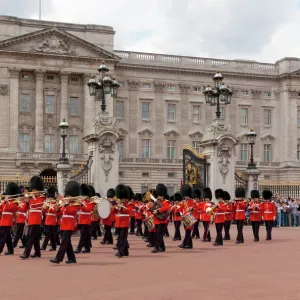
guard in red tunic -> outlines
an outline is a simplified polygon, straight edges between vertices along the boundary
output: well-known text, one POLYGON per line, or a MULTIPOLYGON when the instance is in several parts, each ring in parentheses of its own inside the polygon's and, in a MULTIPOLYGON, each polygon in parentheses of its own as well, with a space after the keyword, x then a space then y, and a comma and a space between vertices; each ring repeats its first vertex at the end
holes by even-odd
POLYGON ((28 201, 28 234, 27 238, 26 245, 24 252, 20 257, 22 259, 28 259, 33 246, 35 251, 33 255, 31 255, 32 258, 41 257, 40 244, 42 218, 43 203, 44 205, 45 197, 41 192, 44 191, 44 184, 42 178, 37 176, 33 176, 30 180, 30 187, 32 195, 28 201))
POLYGON ((109 189, 107 192, 107 199, 112 203, 111 208, 110 214, 107 218, 103 219, 102 218, 102 223, 104 226, 104 235, 103 239, 100 244, 113 244, 112 227, 112 225, 115 219, 115 214, 113 205, 117 204, 115 203, 113 198, 115 197, 115 190, 113 189, 109 189))
POLYGON ((252 190, 251 193, 251 202, 249 203, 248 210, 250 213, 250 218, 253 234, 254 238, 254 242, 258 242, 259 240, 259 230, 262 217, 261 214, 261 206, 259 201, 260 195, 258 190, 252 190))
POLYGON ((171 207, 171 211, 173 214, 173 218, 175 231, 173 241, 180 240, 181 240, 181 234, 180 230, 182 217, 182 204, 181 206, 182 197, 180 193, 176 193, 174 194, 174 198, 175 204, 171 207))
POLYGON ((78 253, 90 253, 91 244, 90 241, 90 232, 92 217, 92 213, 94 209, 95 205, 95 204, 91 202, 92 192, 91 188, 86 184, 81 184, 81 196, 87 197, 86 198, 82 203, 80 208, 78 221, 78 226, 80 230, 80 239, 77 247, 75 251, 73 252, 78 253), (84 247, 84 250, 81 249, 84 247))
MULTIPOLYGON (((186 184, 184 184, 181 189, 181 194, 183 198, 182 202, 181 203, 182 211, 182 215, 185 216, 193 211, 193 208, 195 204, 194 200, 190 197, 192 197, 192 189, 190 185, 186 184)), ((184 226, 185 232, 185 236, 183 242, 178 247, 186 249, 192 249, 193 247, 192 237, 191 235, 193 228, 194 224, 193 223, 190 227, 184 226)))
POLYGON ((219 246, 223 245, 222 233, 225 221, 225 213, 227 208, 225 204, 223 199, 224 197, 224 191, 221 189, 216 189, 215 192, 215 197, 218 202, 215 207, 214 210, 214 221, 216 229, 216 233, 217 233, 215 241, 214 246, 219 246))
POLYGON ((128 238, 128 228, 130 224, 130 213, 131 209, 129 207, 133 206, 132 205, 129 201, 130 195, 130 191, 128 187, 124 185, 120 184, 115 189, 116 196, 119 200, 120 202, 116 207, 115 205, 116 219, 116 225, 119 229, 118 247, 118 251, 115 255, 118 257, 128 256, 129 254, 129 250, 128 252, 129 247, 128 238))
POLYGON ((66 252, 68 260, 65 262, 68 264, 76 263, 76 259, 75 255, 73 251, 73 247, 71 242, 71 238, 75 228, 76 222, 76 215, 80 207, 80 206, 74 197, 78 197, 81 191, 80 186, 76 181, 71 181, 66 184, 65 191, 65 198, 72 198, 68 200, 61 208, 62 215, 61 220, 61 229, 62 235, 61 244, 59 249, 55 258, 49 260, 52 263, 58 264, 63 261, 66 252))
POLYGON ((198 189, 194 189, 193 192, 193 198, 195 202, 195 204, 194 209, 192 213, 196 220, 196 222, 194 225, 192 234, 192 238, 199 239, 200 239, 200 233, 199 229, 201 210, 200 211, 201 197, 201 191, 198 189))
POLYGON ((266 240, 272 240, 272 232, 273 222, 275 221, 277 213, 277 209, 275 203, 271 201, 273 195, 271 191, 269 190, 265 190, 262 192, 262 196, 265 201, 261 206, 262 216, 265 223, 267 235, 266 240))
MULTIPOLYGON (((100 237, 101 236, 100 223, 100 219, 101 219, 98 212, 97 206, 95 204, 94 209, 92 212, 91 227, 91 232, 90 236, 92 239, 93 240, 97 240, 97 235, 98 233, 100 237)), ((90 190, 91 188, 92 193, 92 197, 96 197, 96 196, 100 198, 101 197, 100 194, 96 195, 96 192, 93 186, 91 185, 89 185, 90 190)))
POLYGON ((134 198, 134 194, 131 187, 129 186, 126 187, 129 189, 130 196, 130 200, 131 204, 129 208, 130 210, 130 230, 129 234, 132 235, 135 233, 136 220, 135 219, 135 207, 138 203, 137 202, 134 198))
POLYGON ((235 202, 234 207, 235 219, 237 226, 237 231, 238 231, 237 235, 236 244, 244 243, 243 230, 244 223, 245 219, 245 214, 246 204, 244 200, 246 193, 244 188, 240 187, 235 190, 235 202))
POLYGON ((17 184, 13 182, 9 182, 6 187, 5 194, 5 198, 0 207, 0 212, 1 210, 2 216, 0 222, 0 254, 1 254, 6 243, 7 246, 7 251, 4 255, 10 255, 14 254, 14 250, 11 236, 10 232, 13 225, 14 213, 16 213, 18 209, 18 204, 15 202, 17 197, 19 197, 21 192, 17 184))
POLYGON ((56 195, 56 191, 55 187, 49 187, 47 192, 47 196, 46 203, 44 209, 45 219, 46 233, 43 244, 41 248, 41 250, 46 250, 49 241, 49 239, 51 243, 51 247, 49 251, 55 251, 56 249, 57 244, 56 235, 56 231, 55 231, 57 223, 57 214, 58 208, 59 208, 55 197, 56 195))
POLYGON ((135 195, 135 201, 136 199, 135 208, 135 212, 136 230, 136 236, 143 236, 142 223, 142 205, 143 207, 142 199, 142 195, 138 193, 138 194, 135 195))
POLYGON ((230 240, 230 231, 231 223, 233 219, 234 210, 234 206, 232 202, 230 202, 231 198, 230 194, 226 191, 224 191, 224 194, 223 199, 226 205, 225 217, 224 230, 224 236, 223 240, 230 240))
POLYGON ((165 229, 168 223, 168 218, 170 210, 170 205, 169 201, 165 199, 167 195, 167 187, 163 184, 157 184, 156 189, 157 201, 153 203, 151 210, 154 216, 154 222, 156 229, 156 238, 154 248, 151 253, 165 252, 164 235, 165 229))
POLYGON ((203 189, 203 193, 204 203, 203 201, 200 207, 201 211, 201 216, 203 224, 204 230, 203 238, 202 241, 205 242, 209 242, 211 241, 211 237, 209 228, 211 220, 211 215, 206 213, 207 208, 213 208, 211 207, 215 204, 212 201, 212 193, 210 188, 208 187, 207 187, 203 189))

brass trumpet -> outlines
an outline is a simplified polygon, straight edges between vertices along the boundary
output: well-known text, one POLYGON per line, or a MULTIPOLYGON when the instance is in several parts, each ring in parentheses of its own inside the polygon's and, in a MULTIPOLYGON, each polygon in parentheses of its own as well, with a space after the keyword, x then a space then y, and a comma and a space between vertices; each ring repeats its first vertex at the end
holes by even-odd
POLYGON ((60 208, 68 204, 72 203, 72 205, 78 206, 82 204, 83 200, 87 199, 86 198, 86 197, 81 196, 78 196, 74 197, 67 197, 60 200, 59 201, 58 203, 60 208))

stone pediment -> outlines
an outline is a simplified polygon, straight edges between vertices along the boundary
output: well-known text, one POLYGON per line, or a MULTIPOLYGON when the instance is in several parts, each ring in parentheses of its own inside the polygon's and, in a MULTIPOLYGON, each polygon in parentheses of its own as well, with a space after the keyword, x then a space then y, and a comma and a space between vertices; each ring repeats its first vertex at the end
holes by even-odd
POLYGON ((149 138, 153 137, 154 133, 154 132, 149 129, 145 129, 138 132, 138 133, 142 138, 145 137, 149 137, 149 138))
POLYGON ((195 139, 202 140, 203 136, 203 133, 199 131, 196 131, 189 134, 189 136, 190 138, 195 139))
POLYGON ((48 28, 5 40, 0 42, 0 51, 9 51, 43 55, 51 55, 72 57, 76 57, 100 59, 108 61, 119 61, 121 58, 110 52, 88 42, 56 27, 54 28, 48 28))
POLYGON ((174 130, 170 130, 170 131, 164 133, 164 135, 168 138, 179 138, 179 134, 178 132, 174 130))

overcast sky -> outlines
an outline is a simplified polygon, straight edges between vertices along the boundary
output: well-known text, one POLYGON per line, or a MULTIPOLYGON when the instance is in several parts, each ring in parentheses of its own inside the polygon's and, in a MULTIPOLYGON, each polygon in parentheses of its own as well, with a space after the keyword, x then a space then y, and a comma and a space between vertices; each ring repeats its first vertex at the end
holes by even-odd
MULTIPOLYGON (((90 24, 108 25, 113 26, 116 32, 115 39, 115 49, 132 51, 165 53, 170 54, 235 59, 249 59, 267 62, 273 62, 284 57, 300 57, 300 0, 109 0, 42 0, 42 20, 90 24)), ((39 0, 0 0, 1 14, 26 18, 38 18, 38 6, 39 0)))

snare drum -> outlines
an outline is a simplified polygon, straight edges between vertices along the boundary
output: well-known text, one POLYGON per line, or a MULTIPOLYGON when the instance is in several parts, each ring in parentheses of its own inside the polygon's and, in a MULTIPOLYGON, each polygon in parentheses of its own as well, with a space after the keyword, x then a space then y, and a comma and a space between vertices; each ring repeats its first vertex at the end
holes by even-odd
POLYGON ((154 222, 154 218, 155 217, 151 216, 149 217, 145 220, 145 224, 148 228, 150 230, 154 229, 155 225, 154 222))
POLYGON ((186 215, 182 217, 182 220, 185 226, 189 228, 193 226, 196 222, 196 220, 194 216, 193 217, 192 213, 190 213, 186 214, 186 215))

